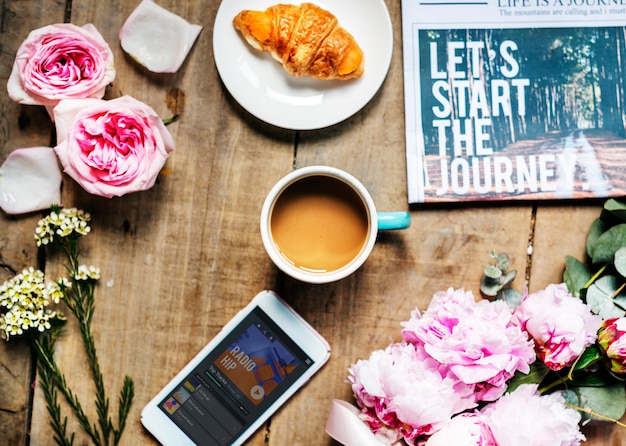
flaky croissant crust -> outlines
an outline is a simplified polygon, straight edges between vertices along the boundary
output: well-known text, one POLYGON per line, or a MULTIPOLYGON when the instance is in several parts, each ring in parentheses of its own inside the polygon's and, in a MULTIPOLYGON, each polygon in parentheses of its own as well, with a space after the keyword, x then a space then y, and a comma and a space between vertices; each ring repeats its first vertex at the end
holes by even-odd
POLYGON ((337 18, 331 13, 311 3, 304 3, 300 5, 278 4, 270 7, 263 11, 243 10, 233 20, 233 25, 254 48, 271 53, 273 57, 281 63, 288 73, 294 76, 308 76, 320 79, 338 79, 342 80, 360 77, 363 73, 364 56, 362 51, 352 35, 338 24, 337 18))

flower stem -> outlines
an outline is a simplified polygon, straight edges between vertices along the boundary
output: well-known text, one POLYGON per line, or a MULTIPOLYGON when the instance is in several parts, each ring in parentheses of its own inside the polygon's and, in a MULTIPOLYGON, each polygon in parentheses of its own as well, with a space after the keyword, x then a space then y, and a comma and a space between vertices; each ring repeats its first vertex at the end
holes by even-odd
POLYGON ((572 408, 577 410, 591 415, 606 421, 612 422, 612 423, 616 424, 621 427, 626 428, 626 424, 622 423, 618 420, 608 417, 604 416, 593 411, 593 410, 581 407, 565 402, 565 405, 572 408))
POLYGON ((603 265, 584 285, 582 288, 585 289, 589 287, 590 285, 594 283, 597 278, 602 274, 607 267, 607 265, 603 265))
POLYGON ((54 375, 43 358, 53 356, 54 348, 56 337, 60 332, 60 327, 54 327, 47 335, 43 336, 42 342, 31 338, 31 346, 36 353, 39 360, 37 363, 37 369, 40 378, 39 380, 44 396, 48 413, 50 417, 50 425, 54 432, 54 439, 56 444, 60 446, 72 446, 74 438, 73 432, 68 438, 67 429, 67 417, 62 418, 60 405, 58 404, 56 382, 54 375))
POLYGON ((54 350, 51 346, 44 342, 42 343, 40 339, 35 339, 32 344, 41 363, 37 366, 45 368, 46 372, 46 377, 52 384, 52 381, 64 396, 72 411, 76 416, 80 425, 89 436, 95 445, 100 446, 101 444, 100 437, 98 431, 92 426, 79 401, 68 386, 65 377, 61 372, 53 357, 54 355, 54 350))

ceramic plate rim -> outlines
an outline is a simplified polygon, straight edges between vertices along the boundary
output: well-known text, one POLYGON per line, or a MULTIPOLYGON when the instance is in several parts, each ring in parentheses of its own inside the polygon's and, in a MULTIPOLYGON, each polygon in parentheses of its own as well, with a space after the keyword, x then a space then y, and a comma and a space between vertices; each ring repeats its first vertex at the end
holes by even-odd
POLYGON ((309 0, 336 15, 340 23, 353 35, 364 51, 365 59, 365 72, 361 78, 347 81, 323 81, 307 78, 293 78, 267 53, 253 49, 232 26, 232 18, 243 9, 263 10, 278 2, 274 0, 223 0, 216 15, 213 38, 213 49, 216 67, 222 81, 229 92, 242 107, 261 120, 278 127, 293 130, 313 130, 328 127, 343 121, 355 114, 369 102, 381 87, 387 75, 391 62, 393 47, 393 31, 388 9, 383 0, 309 0), (377 28, 376 34, 370 31, 377 28))

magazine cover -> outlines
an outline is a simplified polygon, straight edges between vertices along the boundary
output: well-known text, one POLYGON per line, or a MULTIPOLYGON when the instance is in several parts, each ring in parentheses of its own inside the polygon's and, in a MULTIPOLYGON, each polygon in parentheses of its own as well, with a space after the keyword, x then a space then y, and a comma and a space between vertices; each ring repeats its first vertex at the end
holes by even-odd
POLYGON ((626 0, 402 0, 408 203, 460 202, 465 201, 603 198, 626 195, 626 0))

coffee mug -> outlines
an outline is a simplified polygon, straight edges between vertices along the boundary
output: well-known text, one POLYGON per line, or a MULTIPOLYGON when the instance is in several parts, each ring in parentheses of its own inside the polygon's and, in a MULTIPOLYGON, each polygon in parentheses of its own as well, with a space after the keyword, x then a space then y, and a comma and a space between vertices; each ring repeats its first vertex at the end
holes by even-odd
POLYGON ((354 176, 337 168, 326 166, 310 166, 295 170, 278 181, 268 194, 261 211, 260 227, 263 244, 271 259, 278 268, 295 279, 310 283, 326 283, 336 281, 346 277, 355 271, 365 262, 372 250, 379 230, 403 229, 410 226, 410 214, 406 212, 377 212, 374 202, 366 188, 354 176))

